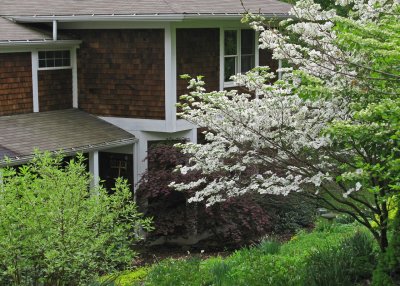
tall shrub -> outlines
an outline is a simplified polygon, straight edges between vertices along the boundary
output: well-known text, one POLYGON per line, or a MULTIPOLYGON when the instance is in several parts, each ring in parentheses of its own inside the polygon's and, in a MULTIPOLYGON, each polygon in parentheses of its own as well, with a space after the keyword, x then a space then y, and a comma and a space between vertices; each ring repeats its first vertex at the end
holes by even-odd
POLYGON ((52 157, 47 154, 39 154, 28 164, 21 167, 0 169, 1 178, 0 183, 0 285, 86 285, 100 274, 120 268, 129 267, 135 255, 130 246, 140 238, 136 235, 138 227, 149 228, 149 220, 142 218, 132 200, 130 191, 125 181, 118 179, 115 186, 115 193, 109 196, 103 187, 90 189, 91 176, 86 172, 82 155, 64 165, 61 156, 52 157))
POLYGON ((197 236, 208 232, 208 243, 212 242, 212 245, 221 245, 225 247, 235 247, 253 242, 271 229, 269 217, 254 197, 247 195, 241 198, 233 198, 221 203, 206 208, 204 203, 189 204, 188 200, 199 187, 183 192, 177 191, 169 186, 171 182, 188 183, 195 179, 199 178, 199 172, 190 172, 183 174, 173 171, 177 165, 186 165, 189 159, 187 155, 182 154, 171 142, 155 145, 149 152, 148 159, 150 168, 144 175, 140 183, 137 195, 138 200, 146 215, 154 218, 155 230, 149 234, 149 239, 156 239, 162 237, 167 239, 192 236, 195 243, 197 236))

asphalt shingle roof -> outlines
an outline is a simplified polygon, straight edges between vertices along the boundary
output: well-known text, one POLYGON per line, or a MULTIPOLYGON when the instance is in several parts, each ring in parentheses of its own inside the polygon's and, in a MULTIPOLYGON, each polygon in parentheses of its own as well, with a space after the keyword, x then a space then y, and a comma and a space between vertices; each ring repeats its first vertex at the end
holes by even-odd
POLYGON ((131 144, 136 141, 135 137, 131 134, 97 117, 76 109, 63 110, 17 115, 0 117, 0 165, 5 156, 18 160, 24 157, 29 158, 33 154, 35 149, 53 151, 58 151, 62 150, 69 155, 80 151, 89 150, 98 150, 113 146, 131 144))
MULTIPOLYGON (((212 0, 115 0, 111 1, 107 0, 33 0, 29 1, 19 0, 0 0, 0 15, 4 16, 41 15, 102 15, 121 14, 125 15, 134 13, 139 14, 182 14, 213 13, 243 13, 244 11, 240 0, 220 0, 218 1, 212 0)), ((287 13, 290 8, 289 4, 275 0, 243 0, 245 7, 253 12, 261 11, 262 13, 273 14, 280 14, 287 13)))
POLYGON ((40 41, 51 40, 52 36, 47 33, 36 30, 21 24, 18 24, 4 18, 0 18, 0 42, 6 42, 26 40, 35 41, 40 41))

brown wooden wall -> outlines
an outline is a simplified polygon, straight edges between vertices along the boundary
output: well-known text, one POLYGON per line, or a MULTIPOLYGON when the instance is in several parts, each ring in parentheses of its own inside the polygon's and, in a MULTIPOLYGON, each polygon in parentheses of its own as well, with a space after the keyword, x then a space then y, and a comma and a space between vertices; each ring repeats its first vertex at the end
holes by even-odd
POLYGON ((187 81, 179 78, 180 75, 185 74, 189 74, 193 77, 199 75, 204 76, 207 91, 219 90, 219 71, 220 61, 219 57, 220 52, 219 47, 219 29, 215 28, 208 28, 206 29, 177 29, 176 33, 177 43, 177 73, 178 77, 177 86, 177 96, 179 96, 187 93, 187 81))
POLYGON ((259 65, 262 66, 269 66, 271 71, 277 72, 276 71, 279 66, 277 60, 273 60, 272 57, 272 52, 268 50, 264 49, 260 49, 259 52, 259 65))
POLYGON ((67 109, 72 108, 72 69, 62 69, 60 70, 40 70, 38 73, 38 82, 39 104, 39 109, 41 112, 54 110, 67 109))
POLYGON ((32 80, 32 74, 31 53, 11 53, 9 54, 0 54, 0 116, 34 112, 33 111, 32 80))
POLYGON ((83 110, 98 115, 153 119, 165 119, 165 103, 164 30, 143 29, 141 30, 83 30, 75 31, 83 42, 78 52, 78 69, 79 107, 83 110))

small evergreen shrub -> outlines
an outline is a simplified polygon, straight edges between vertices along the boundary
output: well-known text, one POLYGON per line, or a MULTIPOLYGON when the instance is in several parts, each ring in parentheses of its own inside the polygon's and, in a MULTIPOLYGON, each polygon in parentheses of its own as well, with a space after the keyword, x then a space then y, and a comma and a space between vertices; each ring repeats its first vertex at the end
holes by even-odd
POLYGON ((86 171, 82 155, 64 166, 61 156, 52 157, 48 154, 38 154, 30 163, 17 169, 13 168, 1 169, 0 194, 0 285, 88 285, 101 274, 113 272, 117 269, 129 267, 136 254, 130 247, 140 238, 137 234, 139 228, 149 229, 149 219, 143 219, 132 199, 130 190, 125 181, 117 179, 113 195, 108 195, 104 188, 90 189, 90 176, 86 171))

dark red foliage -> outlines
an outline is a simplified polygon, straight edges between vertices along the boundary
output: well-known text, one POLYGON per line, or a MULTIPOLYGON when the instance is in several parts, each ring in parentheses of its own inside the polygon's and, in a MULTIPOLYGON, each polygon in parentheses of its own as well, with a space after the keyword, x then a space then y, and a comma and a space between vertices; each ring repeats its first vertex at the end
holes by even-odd
POLYGON ((175 166, 187 164, 189 159, 171 144, 155 145, 150 150, 148 156, 149 168, 142 178, 137 195, 139 204, 146 215, 154 218, 155 230, 149 234, 149 239, 154 240, 161 237, 173 238, 194 236, 198 234, 211 233, 210 237, 198 243, 223 247, 236 247, 254 242, 271 229, 269 218, 257 202, 249 195, 238 198, 230 199, 226 202, 217 204, 207 208, 201 203, 190 203, 186 202, 198 188, 187 192, 179 192, 167 186, 172 182, 190 182, 201 177, 200 173, 193 172, 183 175, 178 172, 174 172, 175 166))

